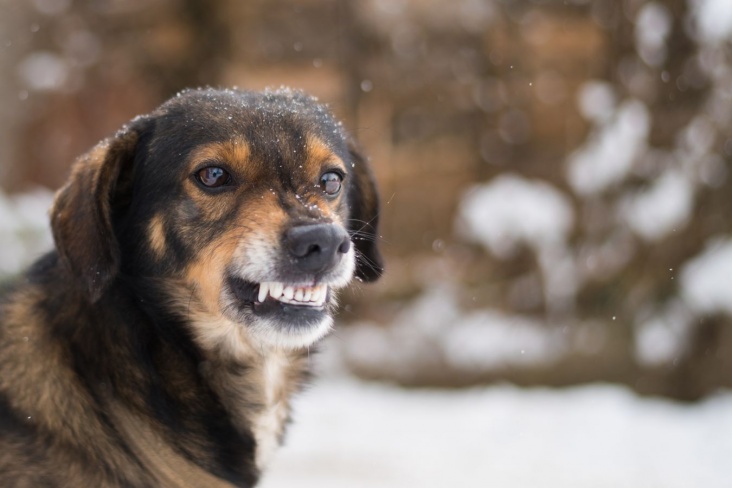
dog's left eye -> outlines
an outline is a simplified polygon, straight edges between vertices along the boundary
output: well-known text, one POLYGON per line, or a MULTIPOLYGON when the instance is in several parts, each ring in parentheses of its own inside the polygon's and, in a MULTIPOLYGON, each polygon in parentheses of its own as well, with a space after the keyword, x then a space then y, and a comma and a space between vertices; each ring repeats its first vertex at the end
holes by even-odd
POLYGON ((228 172, 222 168, 213 166, 209 167, 206 167, 198 171, 196 175, 197 180, 203 185, 210 188, 217 188, 225 185, 230 182, 231 178, 228 172))
POLYGON ((335 196, 340 192, 342 184, 342 176, 335 172, 327 172, 321 176, 320 186, 327 195, 331 196, 335 196))

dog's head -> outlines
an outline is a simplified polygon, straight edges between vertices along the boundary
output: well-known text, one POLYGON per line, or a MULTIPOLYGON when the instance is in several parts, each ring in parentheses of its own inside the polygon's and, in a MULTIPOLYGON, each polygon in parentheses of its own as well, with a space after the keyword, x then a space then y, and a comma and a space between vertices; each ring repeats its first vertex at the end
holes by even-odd
POLYGON ((303 93, 286 90, 258 92, 208 90, 185 91, 149 115, 139 117, 77 161, 68 184, 58 192, 52 211, 52 227, 59 254, 74 274, 90 303, 99 300, 116 280, 155 282, 166 289, 168 302, 159 305, 176 308, 191 322, 194 335, 213 347, 238 340, 293 348, 310 345, 330 330, 336 290, 346 286, 354 276, 368 282, 378 278, 383 268, 377 246, 378 198, 370 170, 340 125, 322 105, 303 93))

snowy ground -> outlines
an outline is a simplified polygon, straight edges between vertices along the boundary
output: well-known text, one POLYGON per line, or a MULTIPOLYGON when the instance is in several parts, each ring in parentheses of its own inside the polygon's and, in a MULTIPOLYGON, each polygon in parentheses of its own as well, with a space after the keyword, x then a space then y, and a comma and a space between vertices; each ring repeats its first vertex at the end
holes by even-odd
POLYGON ((728 460, 732 450, 732 394, 720 395, 697 405, 681 405, 665 401, 640 398, 618 386, 589 386, 562 390, 526 389, 502 386, 462 391, 405 391, 394 387, 343 380, 321 380, 300 398, 286 446, 279 452, 264 479, 261 488, 407 488, 484 488, 553 488, 727 488, 732 487, 732 469, 728 460))

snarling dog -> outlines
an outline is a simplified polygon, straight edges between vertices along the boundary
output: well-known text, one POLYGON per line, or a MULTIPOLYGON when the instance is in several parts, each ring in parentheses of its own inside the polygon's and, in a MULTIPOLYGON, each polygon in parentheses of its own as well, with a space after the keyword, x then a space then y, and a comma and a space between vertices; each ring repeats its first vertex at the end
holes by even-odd
POLYGON ((58 192, 51 210, 51 225, 56 246, 3 294, 0 304, 0 480, 3 487, 253 487, 274 448, 281 441, 290 413, 290 397, 308 376, 308 348, 330 331, 336 293, 355 277, 367 282, 377 279, 383 270, 377 244, 378 197, 368 164, 327 109, 305 94, 286 90, 255 92, 205 89, 183 92, 150 114, 135 119, 77 161, 67 184, 58 192))

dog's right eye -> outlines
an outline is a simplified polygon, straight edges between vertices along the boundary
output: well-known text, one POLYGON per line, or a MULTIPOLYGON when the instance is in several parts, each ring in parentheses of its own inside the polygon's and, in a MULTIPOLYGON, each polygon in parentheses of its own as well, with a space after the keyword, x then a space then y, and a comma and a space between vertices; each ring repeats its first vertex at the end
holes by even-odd
POLYGON ((214 166, 211 166, 200 169, 196 174, 196 178, 203 186, 210 188, 219 188, 231 182, 231 178, 228 172, 222 168, 214 166))

